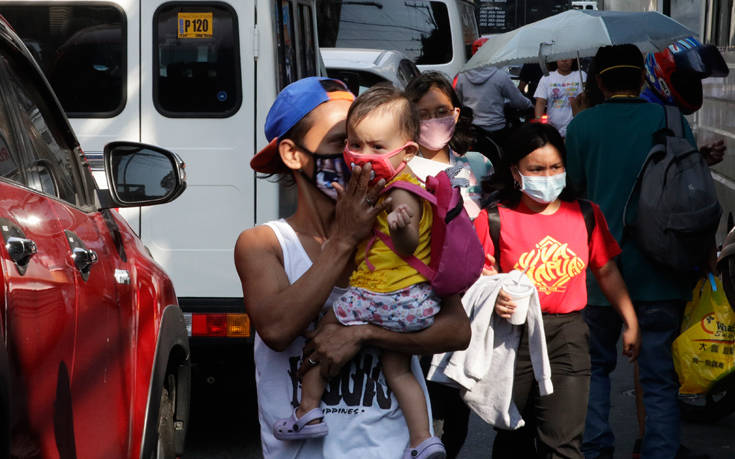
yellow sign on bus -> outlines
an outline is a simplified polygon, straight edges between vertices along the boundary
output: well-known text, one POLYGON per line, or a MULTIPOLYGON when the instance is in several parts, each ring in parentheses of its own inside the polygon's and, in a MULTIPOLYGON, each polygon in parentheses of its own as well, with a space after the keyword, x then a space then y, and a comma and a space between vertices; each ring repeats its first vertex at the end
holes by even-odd
POLYGON ((213 34, 213 12, 178 12, 178 38, 182 39, 195 38, 212 38, 213 34))

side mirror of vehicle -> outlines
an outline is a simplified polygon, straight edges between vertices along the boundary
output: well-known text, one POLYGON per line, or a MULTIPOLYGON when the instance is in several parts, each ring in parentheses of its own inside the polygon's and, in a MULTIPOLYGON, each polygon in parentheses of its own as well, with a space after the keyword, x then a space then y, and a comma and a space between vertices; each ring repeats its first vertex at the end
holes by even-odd
POLYGON ((102 203, 102 208, 119 207, 133 207, 153 205, 174 201, 186 188, 185 164, 176 154, 158 147, 134 142, 119 141, 107 144, 104 149, 104 165, 108 186, 108 190, 100 190, 100 196, 102 203))

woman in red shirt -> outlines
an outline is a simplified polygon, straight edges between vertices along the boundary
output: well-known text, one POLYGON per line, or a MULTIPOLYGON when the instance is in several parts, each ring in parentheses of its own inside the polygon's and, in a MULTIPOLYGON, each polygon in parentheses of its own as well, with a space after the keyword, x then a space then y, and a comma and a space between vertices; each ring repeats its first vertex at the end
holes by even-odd
MULTIPOLYGON (((538 290, 552 375, 553 393, 542 398, 535 386, 526 333, 524 329, 518 351, 514 376, 513 399, 527 425, 515 431, 498 430, 493 449, 493 458, 522 457, 583 457, 581 448, 589 391, 590 363, 587 326, 581 313, 587 302, 586 281, 587 267, 595 275, 602 289, 625 323, 623 353, 632 360, 637 357, 640 341, 637 319, 624 282, 613 259, 621 252, 598 206, 587 201, 579 203, 566 183, 564 142, 557 130, 548 124, 527 124, 518 129, 510 138, 500 166, 484 185, 497 203, 485 208, 473 222, 486 254, 486 272, 524 270, 538 290), (492 233, 488 213, 495 222, 492 233)), ((502 290, 495 305, 496 314, 508 320, 516 306, 502 290)))

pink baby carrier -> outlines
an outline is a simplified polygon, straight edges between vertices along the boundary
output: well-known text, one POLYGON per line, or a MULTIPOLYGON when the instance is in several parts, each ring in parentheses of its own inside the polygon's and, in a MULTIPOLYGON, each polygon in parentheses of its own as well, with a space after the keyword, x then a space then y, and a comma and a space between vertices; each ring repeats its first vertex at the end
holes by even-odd
MULTIPOLYGON (((479 278, 484 264, 484 252, 470 219, 464 207, 459 187, 468 185, 466 179, 456 178, 457 173, 462 170, 457 165, 426 179, 425 188, 409 182, 398 181, 385 186, 384 193, 395 188, 403 189, 417 195, 431 204, 433 208, 433 219, 431 235, 431 258, 428 266, 415 256, 401 256, 406 262, 429 281, 436 294, 442 297, 464 292, 479 278)), ((382 240, 391 250, 398 253, 389 235, 375 230, 375 236, 382 240)), ((369 269, 374 270, 373 265, 365 258, 369 269)), ((372 245, 372 241, 368 245, 366 252, 372 245)))

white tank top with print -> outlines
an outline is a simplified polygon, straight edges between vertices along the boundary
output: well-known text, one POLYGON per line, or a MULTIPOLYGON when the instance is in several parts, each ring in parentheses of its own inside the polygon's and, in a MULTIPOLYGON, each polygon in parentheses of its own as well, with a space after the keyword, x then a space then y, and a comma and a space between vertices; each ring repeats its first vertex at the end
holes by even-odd
MULTIPOLYGON (((272 427, 276 419, 289 417, 300 398, 300 385, 296 375, 305 339, 299 336, 284 352, 277 352, 269 348, 256 333, 254 343, 254 354, 261 435, 264 458, 332 458, 353 457, 382 459, 401 458, 408 443, 408 431, 402 413, 394 396, 387 386, 379 359, 380 351, 374 348, 365 348, 348 364, 344 367, 341 374, 328 383, 321 404, 330 433, 324 438, 302 441, 281 441, 273 438, 272 427)), ((300 242, 296 233, 286 221, 282 219, 266 223, 274 232, 282 249, 284 268, 290 283, 295 283, 311 266, 312 262, 300 242)), ((417 357, 412 357, 412 370, 423 390, 428 403, 428 396, 417 357)), ((323 308, 331 308, 332 304, 345 290, 335 286, 323 308)))

